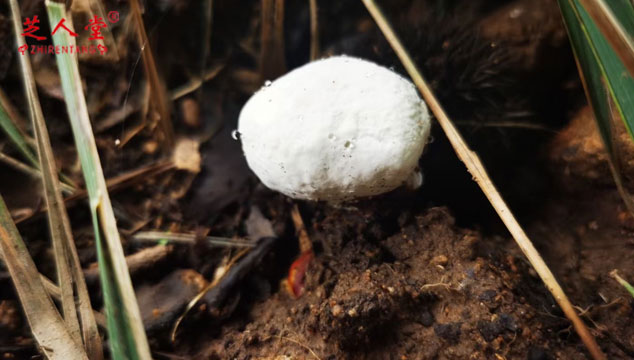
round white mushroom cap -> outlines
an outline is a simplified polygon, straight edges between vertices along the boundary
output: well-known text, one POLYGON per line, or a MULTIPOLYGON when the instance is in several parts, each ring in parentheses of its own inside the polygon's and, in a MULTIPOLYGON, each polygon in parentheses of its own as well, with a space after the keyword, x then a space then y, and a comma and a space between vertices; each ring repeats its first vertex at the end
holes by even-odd
POLYGON ((344 56, 337 56, 309 63, 286 74, 273 82, 267 82, 263 88, 251 97, 241 111, 238 128, 243 149, 249 166, 266 186, 293 198, 338 202, 385 193, 402 185, 417 172, 418 161, 429 136, 430 120, 428 110, 412 83, 394 72, 368 61, 344 56))

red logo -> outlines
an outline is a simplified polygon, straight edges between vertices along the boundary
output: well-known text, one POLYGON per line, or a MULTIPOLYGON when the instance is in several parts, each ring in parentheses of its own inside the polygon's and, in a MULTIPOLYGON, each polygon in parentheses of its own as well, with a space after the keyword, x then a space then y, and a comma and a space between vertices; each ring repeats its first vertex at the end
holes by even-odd
POLYGON ((115 23, 119 21, 119 13, 116 11, 110 11, 108 14, 108 18, 111 23, 115 23))
POLYGON ((47 37, 39 36, 35 35, 34 33, 40 29, 40 27, 35 25, 36 24, 40 22, 37 15, 36 15, 31 19, 27 17, 26 21, 22 24, 26 27, 21 35, 25 37, 30 37, 34 38, 39 41, 45 40, 46 38, 47 37))
MULTIPOLYGON (((102 55, 108 52, 108 48, 102 44, 86 46, 55 46, 51 45, 45 46, 26 45, 18 46, 18 51, 23 55, 30 51, 31 54, 43 53, 47 54, 82 53, 87 53, 94 54, 98 53, 102 55)), ((31 18, 27 17, 23 24, 24 26, 21 36, 34 38, 38 41, 46 40, 46 36, 40 36, 36 34, 40 29, 38 16, 36 15, 31 18)), ((91 31, 89 40, 103 40, 104 38, 100 29, 107 28, 107 24, 99 15, 95 15, 83 29, 91 31)), ((79 34, 73 31, 65 25, 66 19, 62 18, 52 31, 51 35, 55 35, 59 29, 64 30, 72 37, 77 37, 79 34)), ((107 16, 110 23, 115 23, 119 21, 119 15, 118 11, 110 11, 107 16)))
POLYGON ((107 27, 107 24, 102 20, 104 19, 96 15, 94 15, 93 19, 90 19, 89 24, 84 27, 84 29, 88 30, 90 28, 92 31, 91 38, 90 36, 89 40, 93 40, 104 39, 104 38, 101 34, 101 28, 103 28, 107 27))
POLYGON ((66 19, 62 18, 55 28, 54 29, 52 33, 52 35, 56 35, 55 34, 60 27, 68 32, 71 36, 75 37, 79 35, 65 26, 64 23, 66 19))

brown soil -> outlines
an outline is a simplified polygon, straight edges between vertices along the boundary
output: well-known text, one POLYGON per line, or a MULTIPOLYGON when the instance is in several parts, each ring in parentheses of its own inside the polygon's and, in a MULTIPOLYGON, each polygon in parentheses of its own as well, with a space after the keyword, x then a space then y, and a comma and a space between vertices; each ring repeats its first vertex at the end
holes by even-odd
MULTIPOLYGON (((569 324, 517 248, 508 238, 483 237, 479 232, 458 228, 446 208, 432 208, 417 214, 404 211, 395 219, 380 213, 380 205, 346 209, 317 206, 312 219, 312 239, 323 245, 324 251, 312 262, 307 274, 306 293, 297 300, 282 290, 263 301, 257 302, 244 313, 225 322, 220 331, 199 339, 195 357, 218 359, 273 359, 296 358, 344 359, 586 359, 583 348, 569 324)), ((612 359, 632 357, 634 330, 630 325, 634 314, 631 299, 607 274, 614 267, 624 269, 631 277, 632 239, 623 236, 624 225, 604 214, 596 225, 586 218, 573 218, 557 205, 551 211, 560 211, 556 231, 539 221, 533 227, 534 238, 542 239, 551 264, 575 302, 586 310, 595 334, 612 359), (607 242, 597 239, 597 226, 601 228, 607 242), (614 251, 625 240, 625 252, 614 251), (556 261, 563 255, 571 261, 556 261), (596 229, 584 231, 589 225, 596 229)), ((613 193, 603 205, 610 208, 615 220, 614 201, 621 200, 613 193)), ((595 202, 586 199, 585 206, 595 202)))

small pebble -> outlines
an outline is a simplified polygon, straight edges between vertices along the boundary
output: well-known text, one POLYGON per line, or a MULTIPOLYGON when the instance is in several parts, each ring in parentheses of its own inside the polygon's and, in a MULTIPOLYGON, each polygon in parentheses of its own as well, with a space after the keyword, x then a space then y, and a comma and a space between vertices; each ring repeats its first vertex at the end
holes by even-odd
POLYGON ((185 125, 191 128, 196 128, 200 127, 200 108, 198 102, 190 98, 184 98, 180 104, 182 118, 185 125))
POLYGON ((431 261, 431 265, 439 265, 443 266, 447 265, 448 261, 448 260, 447 256, 443 255, 437 255, 439 256, 435 256, 431 261))
POLYGON ((343 312, 343 308, 339 305, 334 305, 331 310, 332 315, 336 317, 337 317, 341 316, 343 312))

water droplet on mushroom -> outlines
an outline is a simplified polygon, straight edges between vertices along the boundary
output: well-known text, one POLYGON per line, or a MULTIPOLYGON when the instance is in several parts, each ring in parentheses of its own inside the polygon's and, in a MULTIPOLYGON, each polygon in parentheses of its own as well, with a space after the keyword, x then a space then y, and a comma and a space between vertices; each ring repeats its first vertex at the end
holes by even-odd
POLYGON ((330 141, 335 141, 337 138, 334 134, 330 133, 328 136, 328 139, 332 140, 330 141))
POLYGON ((344 147, 348 149, 352 149, 354 148, 354 144, 349 140, 347 140, 344 145, 344 147))
POLYGON ((235 140, 240 140, 241 133, 236 129, 234 129, 231 134, 232 138, 235 140))
POLYGON ((272 82, 273 81, 267 80, 264 82, 264 86, 267 87, 271 86, 272 82))

